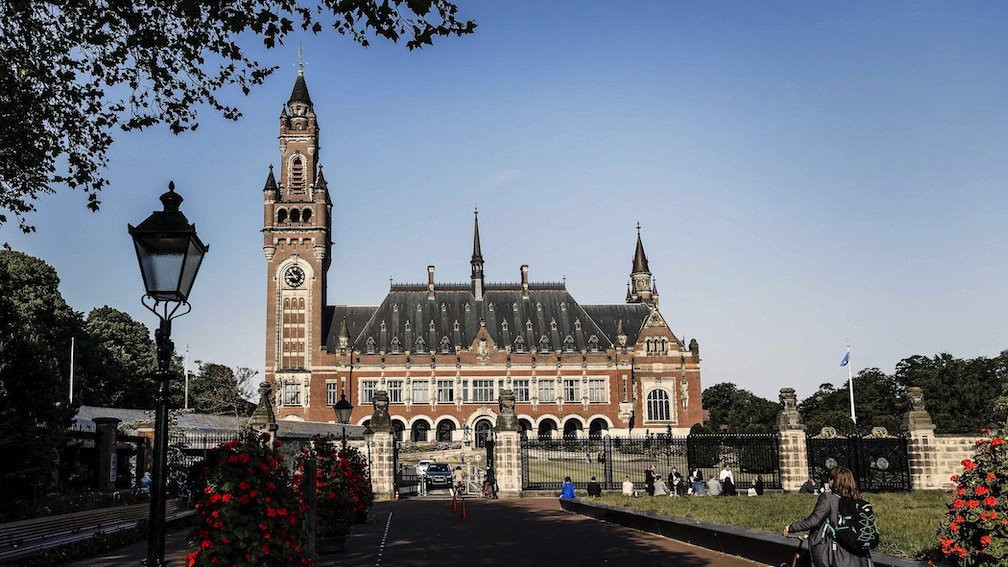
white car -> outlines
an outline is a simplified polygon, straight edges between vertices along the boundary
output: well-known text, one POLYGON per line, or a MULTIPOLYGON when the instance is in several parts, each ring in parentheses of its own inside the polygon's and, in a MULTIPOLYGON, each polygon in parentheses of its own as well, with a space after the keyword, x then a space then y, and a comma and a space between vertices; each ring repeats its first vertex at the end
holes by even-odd
POLYGON ((426 472, 428 467, 436 461, 433 460, 420 460, 416 466, 416 472, 418 476, 423 476, 426 472))

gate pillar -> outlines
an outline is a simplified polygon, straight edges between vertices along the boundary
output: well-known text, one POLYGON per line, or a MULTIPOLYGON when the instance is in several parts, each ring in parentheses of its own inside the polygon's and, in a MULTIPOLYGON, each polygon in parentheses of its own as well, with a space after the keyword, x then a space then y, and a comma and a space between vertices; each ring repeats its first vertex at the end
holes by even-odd
POLYGON ((388 413, 388 395, 386 391, 380 390, 374 393, 373 400, 374 411, 369 426, 374 433, 371 449, 371 481, 376 500, 389 500, 394 498, 395 486, 395 440, 392 433, 390 417, 388 413))
POLYGON ((921 387, 909 387, 906 392, 912 408, 904 415, 902 427, 908 438, 908 456, 910 471, 911 488, 915 490, 938 489, 943 488, 943 479, 938 479, 935 431, 935 426, 929 414, 924 407, 924 396, 921 387))
POLYGON ((516 495, 522 491, 520 428, 514 410, 515 398, 512 390, 505 389, 500 392, 499 405, 499 411, 495 427, 496 437, 493 453, 493 468, 500 492, 516 495))
POLYGON ((783 408, 778 415, 777 426, 779 433, 779 452, 781 484, 784 491, 798 491, 803 483, 810 478, 808 464, 806 428, 797 409, 797 398, 794 388, 781 388, 779 397, 783 408))

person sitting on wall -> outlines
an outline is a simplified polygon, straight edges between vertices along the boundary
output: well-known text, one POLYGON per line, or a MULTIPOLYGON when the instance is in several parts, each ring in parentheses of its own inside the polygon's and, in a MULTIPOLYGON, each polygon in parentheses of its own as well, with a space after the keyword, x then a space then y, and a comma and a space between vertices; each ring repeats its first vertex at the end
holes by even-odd
POLYGON ((761 496, 764 492, 764 481, 761 475, 757 475, 755 482, 753 486, 757 495, 761 496))
POLYGON ((660 475, 656 475, 654 483, 653 496, 664 496, 668 495, 668 490, 665 483, 663 479, 660 475))
POLYGON ((597 481, 595 476, 592 476, 590 481, 587 485, 587 493, 589 497, 601 497, 601 485, 597 481))
POLYGON ((729 474, 724 480, 722 484, 722 495, 727 496, 737 496, 737 491, 732 478, 729 474))
POLYGON ((634 487, 634 483, 630 480, 629 476, 625 476, 625 479, 622 484, 622 495, 631 497, 635 496, 634 487))
POLYGON ((698 467, 691 472, 690 477, 692 491, 694 495, 703 495, 707 492, 704 484, 702 472, 698 467))
POLYGON ((561 493, 559 497, 561 499, 575 499, 576 497, 573 484, 571 478, 569 476, 565 477, 565 478, 561 493))
POLYGON ((812 494, 817 492, 817 488, 816 484, 812 478, 808 478, 799 489, 799 493, 803 493, 812 494))
POLYGON ((706 490, 707 494, 713 496, 717 496, 721 495, 722 491, 722 485, 716 477, 712 476, 706 483, 706 490))
POLYGON ((654 485, 655 477, 652 465, 648 465, 644 472, 645 474, 645 490, 649 497, 654 495, 654 485))

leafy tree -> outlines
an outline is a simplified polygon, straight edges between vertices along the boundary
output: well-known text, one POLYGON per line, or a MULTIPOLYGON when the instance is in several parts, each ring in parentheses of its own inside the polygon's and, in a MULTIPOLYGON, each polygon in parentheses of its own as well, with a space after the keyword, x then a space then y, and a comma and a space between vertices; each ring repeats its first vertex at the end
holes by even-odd
POLYGON ((35 209, 34 201, 41 195, 53 192, 52 183, 85 191, 91 211, 99 210, 99 191, 108 183, 103 175, 114 130, 137 130, 164 123, 176 134, 198 128, 198 107, 209 106, 231 121, 240 118, 240 111, 222 100, 222 89, 236 87, 246 94, 276 70, 249 57, 245 47, 255 38, 272 49, 297 28, 317 34, 328 26, 365 47, 373 35, 397 42, 403 37, 409 50, 431 44, 436 36, 460 36, 474 32, 475 21, 458 19, 457 8, 450 0, 323 0, 310 6, 293 0, 232 0, 212 2, 154 0, 140 3, 118 0, 97 3, 78 0, 66 2, 13 0, 0 5, 0 122, 3 141, 0 156, 0 208, 13 213, 23 231, 33 231, 25 216, 35 209))
POLYGON ((91 309, 84 324, 85 340, 78 351, 82 354, 82 373, 86 373, 79 382, 81 387, 79 402, 89 405, 136 408, 154 408, 156 385, 153 372, 156 366, 156 351, 148 326, 135 320, 128 314, 108 306, 91 309))
POLYGON ((776 417, 780 410, 779 404, 756 395, 747 390, 738 388, 735 384, 726 382, 714 385, 704 390, 702 394, 703 408, 709 411, 709 419, 706 426, 709 431, 748 432, 773 432, 776 417))
POLYGON ((891 433, 898 432, 907 407, 904 393, 905 389, 892 377, 876 368, 868 368, 860 371, 854 378, 854 389, 858 421, 856 425, 850 420, 849 401, 849 392, 846 382, 837 388, 827 383, 821 385, 819 391, 802 401, 798 407, 810 434, 815 436, 825 426, 835 427, 838 432, 845 434, 870 432, 871 428, 879 426, 884 427, 891 433))
POLYGON ((81 317, 67 305, 59 291, 59 279, 54 269, 43 261, 17 251, 0 250, 0 455, 3 465, 0 470, 0 517, 11 517, 26 511, 51 481, 55 467, 56 450, 74 413, 68 402, 69 354, 71 337, 81 328, 81 317))
POLYGON ((235 369, 219 364, 198 361, 199 370, 190 380, 190 392, 191 406, 195 411, 218 414, 230 414, 236 417, 249 417, 256 406, 251 400, 255 392, 254 379, 258 371, 243 367, 235 369))
POLYGON ((896 367, 895 378, 902 388, 920 386, 925 394, 925 407, 931 415, 938 433, 975 433, 992 422, 1004 422, 1005 410, 998 411, 998 396, 1008 391, 1008 349, 993 358, 979 357, 972 359, 960 359, 944 353, 930 358, 918 355, 907 358, 899 362, 896 367))

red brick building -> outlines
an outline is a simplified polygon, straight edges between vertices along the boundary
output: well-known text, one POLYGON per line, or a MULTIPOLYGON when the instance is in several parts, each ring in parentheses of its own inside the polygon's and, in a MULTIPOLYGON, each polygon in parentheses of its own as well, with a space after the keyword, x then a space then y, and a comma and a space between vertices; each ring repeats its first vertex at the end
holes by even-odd
POLYGON ((273 383, 278 419, 333 422, 333 406, 344 393, 355 407, 351 423, 364 424, 371 414, 371 397, 376 390, 388 391, 393 425, 414 440, 480 439, 495 421, 499 391, 508 387, 516 393, 516 410, 522 427, 539 436, 581 436, 667 430, 683 433, 702 420, 699 346, 694 338, 688 346, 672 333, 658 307, 659 298, 638 231, 628 289, 624 303, 581 306, 561 283, 530 282, 528 266, 521 266, 518 283, 485 282, 477 216, 474 220, 470 283, 437 283, 433 266, 428 267, 428 284, 392 284, 381 304, 373 306, 329 305, 326 295, 327 273, 333 258, 330 237, 332 205, 319 157, 319 126, 303 73, 299 71, 291 96, 280 117, 280 171, 277 179, 271 166, 264 190, 264 251, 267 262, 266 380, 273 383))

